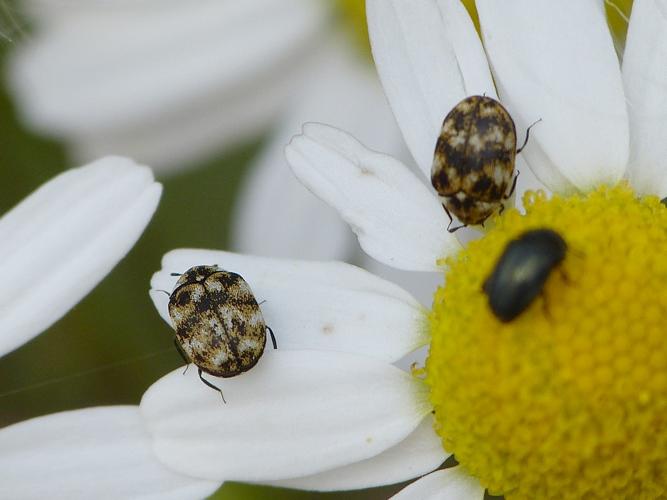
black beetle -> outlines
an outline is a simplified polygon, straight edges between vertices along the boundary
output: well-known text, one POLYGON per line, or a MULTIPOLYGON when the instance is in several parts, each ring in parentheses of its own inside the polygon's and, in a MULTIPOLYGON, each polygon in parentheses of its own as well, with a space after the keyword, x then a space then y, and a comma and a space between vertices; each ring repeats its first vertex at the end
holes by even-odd
POLYGON ((565 256, 567 246, 561 235, 550 229, 538 229, 527 231, 508 243, 493 271, 483 284, 483 290, 488 297, 491 309, 498 319, 504 322, 510 322, 525 310, 542 290, 543 286, 552 270, 562 262, 565 256))

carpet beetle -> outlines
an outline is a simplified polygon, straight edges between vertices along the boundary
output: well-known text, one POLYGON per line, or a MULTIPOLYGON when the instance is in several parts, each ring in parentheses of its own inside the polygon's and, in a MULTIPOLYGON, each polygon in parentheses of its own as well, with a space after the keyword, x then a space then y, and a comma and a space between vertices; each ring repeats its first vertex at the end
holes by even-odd
POLYGON ((271 336, 274 350, 277 346, 273 332, 266 325, 258 304, 247 282, 238 274, 223 270, 217 266, 194 266, 182 274, 171 274, 180 277, 170 295, 168 309, 176 331, 175 343, 186 361, 194 363, 199 368, 199 377, 205 384, 222 393, 219 389, 202 377, 202 371, 215 376, 229 378, 249 370, 258 362, 265 348, 267 330, 271 336))
POLYGON ((522 313, 532 302, 541 291, 552 270, 562 262, 565 257, 567 246, 562 237, 556 232, 550 229, 535 229, 524 233, 508 243, 492 272, 483 285, 483 290, 488 297, 490 307, 496 317, 504 322, 509 322, 522 313))
POLYGON ((517 183, 514 174, 515 156, 522 148, 516 149, 516 131, 514 121, 504 107, 497 101, 489 97, 474 95, 461 100, 445 117, 436 145, 431 172, 431 181, 450 219, 448 230, 452 232, 468 225, 481 224, 494 212, 503 208, 502 202, 510 197, 517 183), (452 213, 464 224, 450 230, 452 213))

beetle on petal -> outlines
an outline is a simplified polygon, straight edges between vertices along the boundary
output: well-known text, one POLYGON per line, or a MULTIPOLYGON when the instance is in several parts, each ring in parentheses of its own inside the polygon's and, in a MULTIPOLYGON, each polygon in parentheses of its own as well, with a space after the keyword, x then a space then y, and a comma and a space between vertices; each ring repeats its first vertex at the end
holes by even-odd
POLYGON ((169 300, 169 313, 176 330, 175 342, 182 355, 198 367, 201 380, 210 387, 222 393, 219 389, 203 378, 202 371, 212 375, 226 378, 235 376, 250 369, 256 365, 263 353, 266 342, 266 331, 270 333, 274 348, 278 348, 273 332, 267 327, 258 304, 247 282, 238 274, 223 270, 216 266, 194 266, 179 277, 169 300))
POLYGON ((468 225, 481 224, 496 211, 502 211, 502 203, 511 196, 516 184, 514 172, 516 154, 524 147, 516 149, 516 128, 513 120, 505 108, 497 101, 489 97, 476 95, 463 99, 445 117, 436 145, 431 172, 431 181, 451 221, 453 213, 464 225, 448 230, 452 232, 468 225))

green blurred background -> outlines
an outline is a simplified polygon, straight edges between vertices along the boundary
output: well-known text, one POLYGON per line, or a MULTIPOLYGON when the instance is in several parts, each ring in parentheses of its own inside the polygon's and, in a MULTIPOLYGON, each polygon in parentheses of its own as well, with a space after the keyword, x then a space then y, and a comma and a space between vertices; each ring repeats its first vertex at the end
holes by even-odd
MULTIPOLYGON (((172 343, 173 333, 157 314, 148 295, 150 277, 160 266, 160 259, 165 252, 177 247, 229 248, 229 222, 237 191, 248 165, 258 152, 264 138, 259 136, 254 142, 246 144, 179 174, 159 179, 164 184, 164 193, 156 214, 145 233, 129 254, 98 287, 61 320, 28 344, 0 359, 0 426, 48 413, 97 405, 137 404, 143 393, 156 379, 183 364, 172 343)), ((0 213, 4 213, 41 184, 65 169, 75 166, 67 157, 62 145, 32 134, 19 123, 11 98, 0 80, 0 213)), ((335 494, 318 494, 228 483, 214 497, 220 499, 255 499, 272 498, 323 499, 348 498, 357 499, 386 498, 402 486, 335 494)), ((19 43, 22 35, 7 17, 1 17, 0 31, 14 33, 19 43)), ((625 26, 614 9, 608 9, 610 20, 623 39, 625 26)), ((0 66, 16 42, 0 39, 0 66)), ((341 4, 359 12, 361 0, 341 0, 341 4)), ((631 1, 618 0, 621 9, 629 14, 631 1)), ((30 30, 22 23, 20 29, 30 30)))

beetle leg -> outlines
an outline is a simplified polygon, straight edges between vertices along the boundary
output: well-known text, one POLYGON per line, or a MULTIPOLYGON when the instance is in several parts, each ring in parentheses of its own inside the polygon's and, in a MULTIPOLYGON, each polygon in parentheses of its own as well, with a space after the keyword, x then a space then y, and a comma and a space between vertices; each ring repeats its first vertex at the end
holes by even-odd
POLYGON ((201 368, 198 369, 198 374, 200 379, 204 384, 220 393, 223 403, 227 404, 226 403, 226 401, 222 392, 220 388, 217 387, 205 379, 203 377, 201 368))
POLYGON ((542 121, 542 119, 540 118, 529 126, 526 131, 526 136, 524 142, 522 146, 516 150, 516 154, 518 154, 524 149, 527 144, 529 137, 529 132, 532 127, 538 123, 542 121))
POLYGON ((447 230, 449 233, 453 233, 462 228, 467 227, 467 224, 463 224, 459 226, 452 228, 451 229, 451 225, 453 221, 450 221, 449 226, 448 224, 447 230))
POLYGON ((271 328, 267 326, 266 327, 271 337, 274 350, 275 349, 277 349, 277 343, 273 332, 271 328))
POLYGON ((514 192, 516 187, 517 181, 520 174, 520 172, 517 168, 517 173, 514 177, 512 185, 510 190, 508 194, 503 196, 503 199, 506 200, 510 198, 514 192))
POLYGON ((453 221, 453 219, 449 211, 443 203, 442 206, 446 213, 450 221, 450 226, 453 221))
POLYGON ((453 228, 451 228, 452 222, 453 224, 453 219, 449 211, 444 204, 442 205, 450 221, 447 227, 447 231, 451 233, 453 233, 458 230, 462 228, 467 226, 467 224, 463 224, 463 225, 453 228))
POLYGON ((182 276, 182 273, 170 273, 170 276, 182 276))
POLYGON ((173 342, 176 349, 179 354, 183 360, 186 364, 186 367, 183 373, 184 376, 185 374, 189 368, 190 362, 190 361, 178 343, 175 337, 173 341, 173 342))

